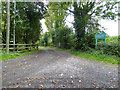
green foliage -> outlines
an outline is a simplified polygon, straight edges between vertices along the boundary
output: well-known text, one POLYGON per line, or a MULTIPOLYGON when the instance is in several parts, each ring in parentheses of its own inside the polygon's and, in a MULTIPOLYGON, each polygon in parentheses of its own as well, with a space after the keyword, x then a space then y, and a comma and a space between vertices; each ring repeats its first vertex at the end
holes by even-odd
POLYGON ((93 49, 91 53, 91 51, 85 52, 81 51, 73 52, 69 52, 72 54, 80 57, 85 58, 92 60, 100 61, 108 63, 116 64, 120 64, 119 59, 120 61, 119 57, 109 55, 105 54, 101 51, 97 51, 93 49))
POLYGON ((49 45, 48 40, 49 42, 49 32, 45 32, 42 37, 40 43, 41 46, 48 46, 49 45))
POLYGON ((31 51, 27 52, 29 51, 20 53, 16 53, 10 52, 8 55, 6 52, 2 51, 2 61, 16 58, 25 56, 38 52, 38 50, 33 50, 31 51))
POLYGON ((94 47, 94 37, 93 37, 95 33, 97 33, 101 32, 99 28, 101 26, 98 22, 98 19, 102 18, 105 19, 109 19, 114 20, 116 16, 114 15, 117 15, 116 12, 111 11, 114 9, 116 9, 116 4, 119 2, 107 2, 103 3, 103 1, 99 2, 91 2, 87 1, 89 2, 74 2, 73 5, 74 9, 73 11, 69 10, 70 12, 74 14, 74 21, 73 26, 74 26, 77 39, 76 43, 77 45, 76 44, 76 49, 86 50, 87 47, 94 47), (89 44, 87 43, 90 41, 93 43, 89 44), (89 41, 87 41, 85 40, 89 39, 89 41))
POLYGON ((106 39, 106 44, 107 44, 105 49, 104 47, 104 40, 98 40, 98 49, 101 50, 106 54, 111 55, 115 55, 120 57, 120 53, 119 49, 120 45, 118 42, 119 42, 120 35, 118 36, 111 36, 113 37, 107 36, 106 39))
POLYGON ((47 46, 52 45, 57 47, 62 48, 70 49, 72 45, 72 36, 73 32, 72 34, 72 29, 67 27, 68 26, 64 27, 60 27, 56 29, 58 30, 55 31, 51 31, 49 34, 49 32, 45 32, 42 37, 41 40, 40 45, 45 46, 47 46))
MULTIPOLYGON (((14 15, 14 4, 12 1, 10 4, 10 15, 11 13, 10 18, 10 41, 13 41, 13 37, 14 23, 14 18, 16 21, 16 25, 15 23, 16 28, 15 29, 16 43, 27 43, 25 44, 32 43, 36 43, 39 39, 40 38, 41 26, 40 20, 43 18, 44 18, 44 14, 46 13, 46 9, 44 5, 44 3, 40 2, 16 2, 16 12, 14 15)), ((2 19, 3 24, 2 31, 3 43, 7 42, 6 41, 6 34, 7 24, 6 26, 7 22, 7 13, 6 15, 7 10, 6 6, 7 4, 8 3, 4 2, 2 4, 2 13, 3 19, 2 19)))
POLYGON ((60 48, 64 48, 68 49, 71 48, 71 44, 72 46, 71 42, 72 38, 71 37, 72 33, 72 29, 67 27, 60 27, 56 30, 55 34, 56 32, 55 37, 55 42, 56 46, 60 48))

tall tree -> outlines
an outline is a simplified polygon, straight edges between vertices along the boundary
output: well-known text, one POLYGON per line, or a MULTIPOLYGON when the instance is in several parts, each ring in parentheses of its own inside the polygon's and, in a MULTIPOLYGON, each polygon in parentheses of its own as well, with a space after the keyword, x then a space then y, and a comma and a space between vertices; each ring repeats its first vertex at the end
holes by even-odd
MULTIPOLYGON (((65 22, 67 15, 68 17, 67 8, 69 7, 70 3, 68 2, 49 2, 47 12, 48 10, 47 16, 46 14, 45 21, 46 19, 45 23, 48 29, 48 30, 50 33, 52 40, 52 41, 55 45, 55 36, 56 36, 54 31, 58 30, 59 27, 61 27, 65 26, 65 22)), ((58 44, 57 41, 56 44, 58 44)))
MULTIPOLYGON (((10 26, 10 40, 14 41, 13 40, 13 36, 14 24, 14 18, 16 19, 16 33, 15 31, 16 37, 16 43, 36 43, 39 39, 40 34, 41 30, 41 25, 40 21, 43 17, 44 19, 44 14, 46 13, 46 9, 44 5, 44 3, 40 2, 17 2, 16 5, 16 11, 15 18, 14 15, 14 4, 15 3, 11 2, 10 7, 10 22, 11 20, 10 24, 11 28, 10 26)), ((7 13, 6 5, 7 7, 6 2, 1 3, 3 4, 2 14, 3 18, 2 20, 3 24, 3 31, 2 29, 3 37, 3 43, 7 43, 5 41, 6 35, 5 37, 6 31, 6 11, 7 13)))
MULTIPOLYGON (((116 15, 116 13, 112 11, 112 10, 116 8, 116 6, 114 6, 118 3, 116 2, 95 2, 95 0, 94 1, 94 2, 87 1, 81 2, 74 2, 73 4, 74 10, 72 10, 74 11, 68 10, 74 14, 74 21, 73 26, 74 24, 75 31, 77 38, 77 47, 75 48, 80 49, 85 49, 87 45, 85 44, 89 44, 86 41, 87 37, 86 39, 86 34, 88 37, 88 33, 89 35, 93 33, 93 28, 95 33, 96 31, 98 32, 100 24, 98 23, 98 19, 102 18, 105 19, 109 19, 107 18, 114 20, 114 19, 116 15)), ((91 38, 90 36, 89 38, 91 38)), ((93 39, 92 41, 94 41, 93 39)))

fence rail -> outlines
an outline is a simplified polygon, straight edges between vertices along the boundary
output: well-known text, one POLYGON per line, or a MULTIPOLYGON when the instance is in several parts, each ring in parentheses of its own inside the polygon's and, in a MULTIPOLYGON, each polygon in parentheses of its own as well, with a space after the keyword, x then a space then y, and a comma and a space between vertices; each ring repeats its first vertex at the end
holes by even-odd
MULTIPOLYGON (((38 44, 9 44, 9 50, 13 50, 19 52, 20 51, 31 50, 32 48, 37 49, 38 49, 38 44)), ((5 50, 6 48, 6 44, 0 44, 0 50, 5 50)))

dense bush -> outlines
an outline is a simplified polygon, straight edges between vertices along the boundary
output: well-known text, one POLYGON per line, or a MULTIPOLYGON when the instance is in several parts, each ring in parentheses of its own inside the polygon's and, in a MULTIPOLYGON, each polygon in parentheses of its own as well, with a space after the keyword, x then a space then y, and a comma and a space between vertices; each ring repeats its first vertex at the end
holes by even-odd
POLYGON ((120 46, 119 41, 120 36, 117 37, 117 36, 112 37, 108 36, 106 38, 106 48, 104 48, 104 41, 102 40, 101 39, 98 43, 98 49, 101 50, 106 54, 111 55, 115 55, 120 57, 120 48, 119 50, 120 46))

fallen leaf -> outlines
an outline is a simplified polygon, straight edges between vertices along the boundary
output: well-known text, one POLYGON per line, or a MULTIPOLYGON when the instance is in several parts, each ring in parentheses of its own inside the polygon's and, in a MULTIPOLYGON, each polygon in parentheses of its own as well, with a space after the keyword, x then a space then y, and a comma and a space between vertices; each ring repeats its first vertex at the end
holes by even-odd
POLYGON ((37 78, 37 80, 40 80, 42 78, 37 78))
POLYGON ((43 87, 43 85, 40 85, 40 87, 43 87))
POLYGON ((31 78, 27 77, 26 79, 29 80, 31 78))
POLYGON ((112 85, 111 88, 114 88, 112 85))
POLYGON ((30 86, 31 86, 31 84, 27 84, 30 86))
POLYGON ((19 86, 15 86, 14 88, 19 88, 19 86))
POLYGON ((112 75, 108 75, 111 77, 112 77, 112 75))
POLYGON ((112 82, 116 82, 116 80, 112 80, 112 82))
POLYGON ((21 79, 19 78, 16 79, 17 81, 21 79))
POLYGON ((62 86, 65 87, 65 85, 62 86))
POLYGON ((71 79, 74 77, 70 76, 71 79))
POLYGON ((63 76, 63 74, 60 75, 63 76))
POLYGON ((82 82, 82 80, 79 80, 79 82, 82 82))
POLYGON ((73 81, 71 81, 71 84, 73 84, 73 81))
POLYGON ((27 87, 28 87, 28 85, 24 86, 27 87))
POLYGON ((55 84, 58 82, 55 80, 53 81, 51 82, 55 84))
POLYGON ((78 75, 76 72, 74 75, 78 75))
POLYGON ((45 79, 48 80, 48 78, 45 79))
POLYGON ((46 78, 41 78, 44 79, 46 78))
POLYGON ((112 85, 115 87, 117 85, 112 85))
POLYGON ((32 80, 29 80, 29 82, 32 82, 32 80))

